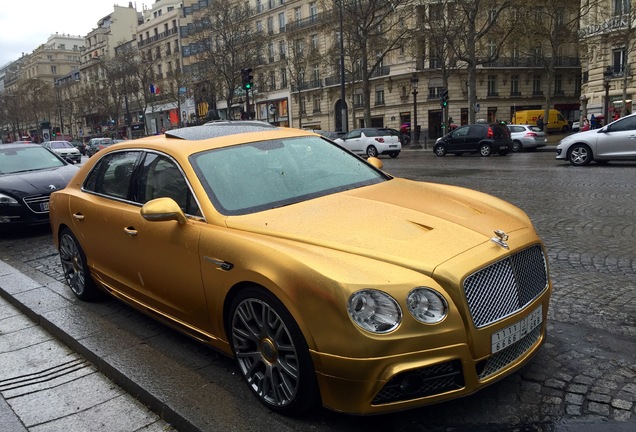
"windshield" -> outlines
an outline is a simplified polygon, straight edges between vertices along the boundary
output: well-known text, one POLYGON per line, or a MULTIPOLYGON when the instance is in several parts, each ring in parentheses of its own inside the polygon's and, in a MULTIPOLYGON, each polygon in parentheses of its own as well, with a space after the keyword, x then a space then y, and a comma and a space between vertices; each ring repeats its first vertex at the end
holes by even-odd
POLYGON ((335 144, 318 137, 299 137, 295 138, 259 142, 223 148, 196 154, 191 156, 191 162, 210 199, 220 212, 229 215, 246 214, 282 206, 337 192, 382 182, 390 178, 380 171, 335 144))
POLYGON ((51 142, 50 147, 54 149, 75 148, 68 142, 61 141, 57 141, 55 142, 51 142))
POLYGON ((43 147, 29 147, 22 148, 10 148, 4 149, 0 148, 0 174, 6 174, 45 169, 61 167, 65 163, 43 147))

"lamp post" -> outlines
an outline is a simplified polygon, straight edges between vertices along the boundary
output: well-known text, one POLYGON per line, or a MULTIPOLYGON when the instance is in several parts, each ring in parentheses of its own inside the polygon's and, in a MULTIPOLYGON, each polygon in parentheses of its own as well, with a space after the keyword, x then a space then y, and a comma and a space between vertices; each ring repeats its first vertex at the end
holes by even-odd
POLYGON ((343 7, 343 0, 339 0, 337 1, 339 8, 339 19, 340 41, 339 45, 340 53, 340 88, 341 110, 341 132, 348 133, 348 115, 346 102, 345 83, 345 66, 344 43, 343 7))
POLYGON ((411 122, 411 148, 419 149, 421 146, 419 143, 419 134, 417 128, 417 105, 418 83, 419 79, 415 73, 411 76, 411 81, 413 100, 413 118, 411 122))
POLYGON ((605 124, 609 124, 609 92, 610 82, 613 76, 613 70, 611 66, 607 66, 603 73, 604 87, 605 91, 604 108, 604 120, 605 124))
POLYGON ((60 122, 60 133, 63 137, 58 139, 63 139, 64 131, 63 119, 61 101, 61 94, 60 87, 61 83, 60 80, 55 80, 55 85, 57 93, 57 100, 58 110, 60 122))

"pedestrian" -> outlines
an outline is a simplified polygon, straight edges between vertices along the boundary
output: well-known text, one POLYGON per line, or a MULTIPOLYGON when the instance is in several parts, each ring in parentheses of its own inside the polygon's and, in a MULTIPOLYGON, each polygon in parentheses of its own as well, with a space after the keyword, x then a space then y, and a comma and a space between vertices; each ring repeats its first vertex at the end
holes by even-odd
POLYGON ((544 124, 543 115, 539 115, 536 121, 536 126, 543 131, 544 129, 544 124))
POLYGON ((590 124, 587 118, 585 118, 583 122, 583 127, 582 125, 581 131, 588 131, 590 128, 590 124))
POLYGON ((596 129, 597 127, 596 118, 594 114, 592 114, 590 120, 590 128, 592 129, 596 129))

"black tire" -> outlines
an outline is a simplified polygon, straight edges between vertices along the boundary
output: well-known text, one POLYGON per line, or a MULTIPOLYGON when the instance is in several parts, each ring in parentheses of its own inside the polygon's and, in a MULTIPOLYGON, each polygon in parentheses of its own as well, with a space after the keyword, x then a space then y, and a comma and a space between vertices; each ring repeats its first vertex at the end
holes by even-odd
POLYGON ((513 141, 512 147, 512 151, 515 152, 519 152, 523 150, 523 147, 520 141, 513 141))
POLYGON ((378 152, 376 147, 372 145, 371 145, 367 147, 366 151, 366 155, 369 157, 378 157, 378 152))
POLYGON ((388 153, 391 158, 397 158, 400 153, 400 151, 395 151, 388 153))
POLYGON ((62 267, 66 281, 74 295, 78 298, 84 301, 92 301, 99 297, 100 291, 93 281, 88 268, 86 256, 77 239, 68 228, 63 228, 60 233, 59 242, 59 253, 62 267))
POLYGON ((444 145, 442 144, 436 144, 433 150, 437 157, 442 157, 446 155, 446 149, 444 145))
POLYGON ((591 149, 587 145, 578 143, 571 146, 568 152, 568 161, 574 166, 584 166, 589 164, 593 158, 591 149))
POLYGON ((481 144, 479 148, 479 152, 482 157, 487 157, 491 156, 492 152, 492 147, 490 144, 484 143, 485 144, 481 144))
POLYGON ((263 404, 273 411, 287 415, 299 415, 318 406, 320 400, 315 372, 307 344, 298 326, 291 315, 277 298, 269 292, 257 287, 250 287, 241 291, 232 303, 228 333, 237 364, 250 389, 263 404))

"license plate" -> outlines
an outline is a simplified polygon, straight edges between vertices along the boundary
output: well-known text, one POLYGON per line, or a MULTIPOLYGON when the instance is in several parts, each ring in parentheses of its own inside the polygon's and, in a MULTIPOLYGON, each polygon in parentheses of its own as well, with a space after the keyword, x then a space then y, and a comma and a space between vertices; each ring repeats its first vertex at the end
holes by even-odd
POLYGON ((49 211, 49 201, 40 203, 40 210, 43 211, 49 211))
POLYGON ((521 320, 503 329, 496 332, 491 335, 491 353, 495 353, 504 349, 520 340, 537 327, 542 324, 542 304, 527 316, 521 320))

